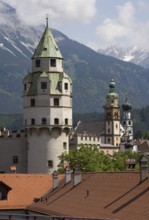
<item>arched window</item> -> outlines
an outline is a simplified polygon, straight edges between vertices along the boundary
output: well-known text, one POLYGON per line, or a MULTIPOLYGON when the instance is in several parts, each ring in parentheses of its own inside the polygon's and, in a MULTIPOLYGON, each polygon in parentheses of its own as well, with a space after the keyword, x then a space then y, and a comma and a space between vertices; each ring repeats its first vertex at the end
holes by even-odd
POLYGON ((129 125, 131 125, 131 121, 129 121, 129 125))
POLYGON ((123 125, 126 125, 126 121, 123 121, 123 125))
POLYGON ((42 124, 47 124, 47 119, 46 118, 42 118, 42 124))
POLYGON ((57 118, 54 119, 54 124, 59 124, 59 119, 57 118))

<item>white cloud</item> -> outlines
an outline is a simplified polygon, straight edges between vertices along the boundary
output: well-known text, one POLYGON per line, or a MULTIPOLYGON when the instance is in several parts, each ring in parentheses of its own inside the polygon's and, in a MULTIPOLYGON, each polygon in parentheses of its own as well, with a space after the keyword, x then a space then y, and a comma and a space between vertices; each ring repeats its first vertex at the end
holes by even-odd
MULTIPOLYGON (((140 4, 140 0, 138 4, 134 6, 131 2, 127 2, 123 5, 119 6, 117 6, 117 15, 114 19, 106 18, 101 25, 97 26, 96 33, 98 37, 99 42, 104 42, 104 46, 108 45, 117 44, 128 46, 133 45, 137 46, 141 48, 146 48, 148 44, 149 40, 148 34, 149 32, 149 22, 145 21, 142 21, 136 17, 136 7, 140 4)), ((143 0, 142 3, 143 5, 143 0)))
POLYGON ((17 14, 20 19, 27 24, 36 25, 43 23, 45 20, 46 15, 48 14, 49 18, 49 23, 54 24, 60 24, 65 22, 65 23, 73 21, 79 21, 83 23, 91 22, 89 21, 94 17, 96 12, 96 8, 95 6, 96 0, 56 0, 58 1, 52 0, 5 0, 5 2, 7 2, 13 6, 15 6, 17 14))

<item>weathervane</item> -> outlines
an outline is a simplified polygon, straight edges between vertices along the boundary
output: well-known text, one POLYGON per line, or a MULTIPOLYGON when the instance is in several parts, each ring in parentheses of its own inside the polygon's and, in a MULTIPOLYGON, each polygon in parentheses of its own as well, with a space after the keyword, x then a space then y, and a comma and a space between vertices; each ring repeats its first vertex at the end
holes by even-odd
POLYGON ((46 14, 46 24, 48 28, 48 14, 46 14))

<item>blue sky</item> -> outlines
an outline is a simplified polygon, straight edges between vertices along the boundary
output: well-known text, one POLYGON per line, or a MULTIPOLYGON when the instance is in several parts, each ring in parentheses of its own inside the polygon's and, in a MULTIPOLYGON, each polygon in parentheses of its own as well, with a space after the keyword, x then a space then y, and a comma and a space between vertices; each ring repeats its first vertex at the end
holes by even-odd
POLYGON ((33 25, 37 25, 45 22, 46 13, 48 14, 50 27, 54 28, 62 32, 68 36, 68 37, 95 49, 102 48, 113 45, 117 44, 121 46, 134 46, 149 49, 149 0, 134 0, 130 1, 124 0, 56 0, 4 0, 8 3, 15 7, 17 12, 18 17, 25 23, 33 25))

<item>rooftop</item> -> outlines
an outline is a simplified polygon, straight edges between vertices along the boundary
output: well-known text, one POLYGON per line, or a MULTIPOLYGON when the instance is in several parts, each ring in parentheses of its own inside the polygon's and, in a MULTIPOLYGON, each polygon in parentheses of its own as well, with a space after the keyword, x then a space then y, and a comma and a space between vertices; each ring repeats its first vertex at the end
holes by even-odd
MULTIPOLYGON (((31 203, 33 202, 34 198, 39 198, 52 187, 53 182, 52 175, 46 174, 0 174, 0 181, 4 185, 2 186, 10 189, 8 193, 7 199, 3 200, 0 200, 0 210, 15 209, 23 209, 31 203)), ((0 188, 0 193, 2 190, 2 188, 0 188)))
POLYGON ((149 213, 148 209, 149 205, 149 181, 148 179, 140 183, 140 174, 136 172, 108 172, 106 173, 90 173, 82 175, 82 182, 74 187, 71 181, 65 185, 62 185, 53 191, 46 195, 44 199, 40 202, 34 203, 28 207, 28 209, 34 211, 51 215, 75 217, 102 218, 106 218, 124 220, 132 220, 149 219, 149 213))

